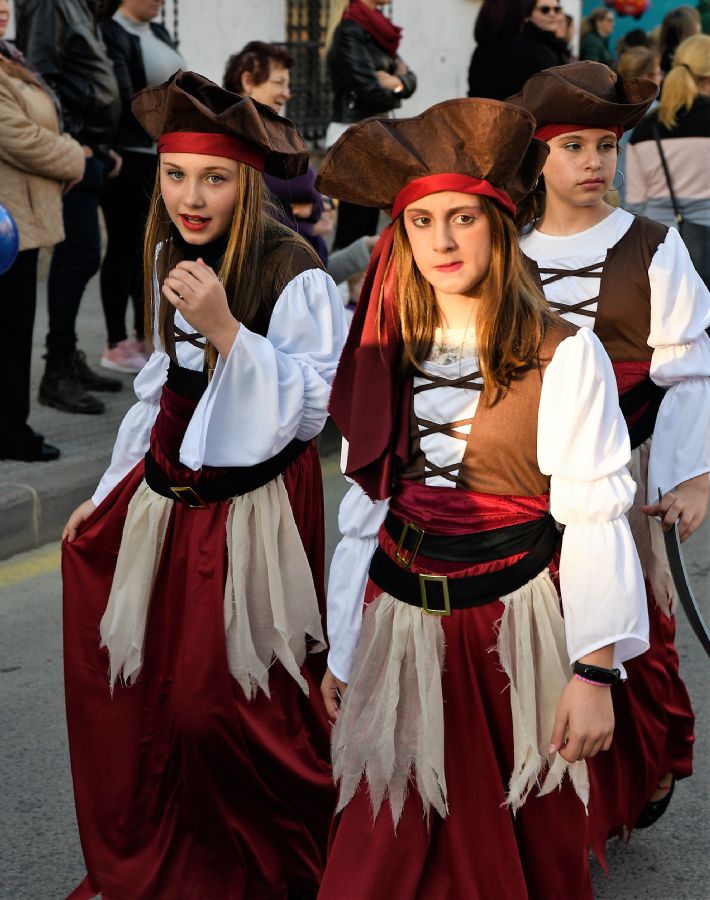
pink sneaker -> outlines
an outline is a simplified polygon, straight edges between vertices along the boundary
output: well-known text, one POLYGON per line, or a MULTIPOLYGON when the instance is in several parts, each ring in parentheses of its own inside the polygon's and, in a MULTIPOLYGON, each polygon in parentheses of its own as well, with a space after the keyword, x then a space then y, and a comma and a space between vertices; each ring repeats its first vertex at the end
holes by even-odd
POLYGON ((145 363, 145 357, 137 353, 132 349, 129 339, 125 339, 117 344, 112 348, 107 344, 100 362, 102 367, 115 371, 132 374, 138 373, 143 367, 145 363))
POLYGON ((151 353, 149 351, 145 340, 139 340, 135 335, 126 339, 132 351, 136 354, 142 357, 146 362, 151 353))

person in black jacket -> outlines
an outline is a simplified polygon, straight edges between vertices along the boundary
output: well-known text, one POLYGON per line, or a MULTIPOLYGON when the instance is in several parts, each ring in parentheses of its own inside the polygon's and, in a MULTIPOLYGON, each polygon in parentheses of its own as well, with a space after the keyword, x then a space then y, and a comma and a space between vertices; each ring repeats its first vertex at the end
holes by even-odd
MULTIPOLYGON (((400 107, 402 100, 410 97, 415 92, 417 81, 415 75, 398 56, 402 30, 381 13, 379 8, 385 5, 388 0, 350 0, 333 34, 327 57, 327 66, 333 89, 333 116, 326 142, 329 146, 342 134, 346 126, 371 116, 386 116, 400 107)), ((375 235, 380 210, 341 202, 338 213, 338 221, 334 243, 334 248, 343 248, 364 235, 375 235)), ((333 4, 331 15, 337 16, 336 7, 343 4, 333 4)))
POLYGON ((141 369, 147 359, 144 339, 143 238, 157 166, 157 154, 155 144, 137 121, 130 108, 132 95, 147 86, 162 83, 183 66, 184 62, 165 27, 152 19, 159 14, 163 0, 118 0, 108 5, 101 29, 108 53, 113 62, 121 97, 121 115, 118 138, 118 147, 124 164, 118 177, 106 183, 101 201, 107 232, 107 247, 101 270, 101 295, 107 330, 107 340, 100 365, 115 371, 133 373, 141 369), (133 303, 134 335, 128 336, 126 328, 126 312, 129 295, 133 303))
POLYGON ((468 74, 469 91, 468 96, 504 100, 509 96, 520 91, 528 78, 542 69, 567 64, 570 54, 567 44, 555 35, 562 9, 558 0, 510 0, 504 3, 499 0, 485 0, 476 21, 474 34, 477 45, 472 57, 468 74))
POLYGON ((64 130, 83 146, 86 159, 84 178, 63 198, 64 240, 53 250, 48 279, 49 331, 47 337, 46 365, 39 392, 40 403, 73 413, 103 413, 104 403, 88 391, 116 391, 122 388, 121 381, 100 376, 88 367, 84 353, 77 349, 76 322, 82 296, 88 282, 100 266, 99 198, 105 178, 117 175, 122 161, 113 148, 120 115, 120 101, 117 81, 97 24, 95 5, 91 0, 18 0, 16 7, 16 46, 54 91, 60 104, 64 130))

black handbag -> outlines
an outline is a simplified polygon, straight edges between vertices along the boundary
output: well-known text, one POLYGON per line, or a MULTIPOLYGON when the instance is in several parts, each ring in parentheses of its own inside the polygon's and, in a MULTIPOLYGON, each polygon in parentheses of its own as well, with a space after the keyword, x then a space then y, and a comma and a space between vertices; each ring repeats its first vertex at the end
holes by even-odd
POLYGON ((710 227, 686 220, 680 209, 674 192, 670 173, 661 140, 657 123, 654 119, 652 123, 652 128, 668 187, 676 224, 679 232, 688 250, 694 266, 706 286, 710 288, 710 227))

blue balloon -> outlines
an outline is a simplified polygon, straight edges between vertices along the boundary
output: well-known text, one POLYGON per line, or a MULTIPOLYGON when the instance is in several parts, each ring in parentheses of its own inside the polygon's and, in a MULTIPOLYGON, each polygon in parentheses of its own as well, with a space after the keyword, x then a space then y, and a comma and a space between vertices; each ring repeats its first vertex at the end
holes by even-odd
POLYGON ((15 261, 19 250, 19 235, 16 223, 7 208, 0 204, 0 275, 6 273, 11 267, 15 261))

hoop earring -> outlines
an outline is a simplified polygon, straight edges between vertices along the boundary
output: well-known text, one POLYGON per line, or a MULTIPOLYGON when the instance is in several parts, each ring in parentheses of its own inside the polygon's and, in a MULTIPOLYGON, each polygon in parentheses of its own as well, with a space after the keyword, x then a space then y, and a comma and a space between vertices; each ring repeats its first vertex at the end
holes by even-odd
POLYGON ((625 181, 625 176, 623 171, 617 169, 616 171, 621 177, 621 182, 619 185, 611 184, 609 188, 610 191, 617 191, 624 185, 625 181))
MULTIPOLYGON (((169 216, 167 220, 162 219, 156 215, 157 221, 161 224, 166 225, 171 224, 172 220, 169 216)), ((165 202, 161 194, 159 197, 160 203, 161 201, 165 210, 165 202)))

